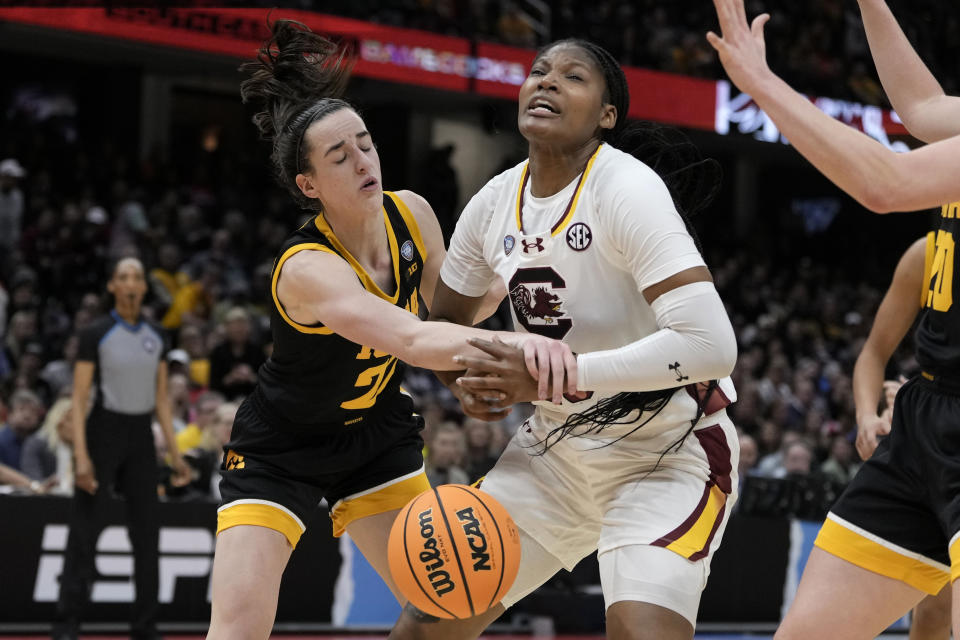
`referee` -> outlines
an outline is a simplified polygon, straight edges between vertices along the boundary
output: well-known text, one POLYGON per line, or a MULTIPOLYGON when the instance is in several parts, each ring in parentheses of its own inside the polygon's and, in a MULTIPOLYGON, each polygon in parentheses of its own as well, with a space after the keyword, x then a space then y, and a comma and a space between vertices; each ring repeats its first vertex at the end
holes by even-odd
POLYGON ((123 258, 114 267, 107 288, 115 300, 114 310, 81 333, 75 369, 73 395, 73 419, 76 486, 58 608, 58 618, 52 637, 65 640, 77 638, 81 614, 93 585, 95 543, 104 524, 113 486, 125 497, 128 529, 134 555, 136 597, 132 612, 131 637, 138 640, 157 637, 158 575, 157 461, 151 426, 154 412, 162 428, 171 457, 177 485, 189 481, 189 473, 176 446, 167 394, 166 346, 161 331, 140 317, 141 306, 147 287, 142 263, 134 258, 123 258), (93 408, 86 416, 91 385, 95 390, 93 408))

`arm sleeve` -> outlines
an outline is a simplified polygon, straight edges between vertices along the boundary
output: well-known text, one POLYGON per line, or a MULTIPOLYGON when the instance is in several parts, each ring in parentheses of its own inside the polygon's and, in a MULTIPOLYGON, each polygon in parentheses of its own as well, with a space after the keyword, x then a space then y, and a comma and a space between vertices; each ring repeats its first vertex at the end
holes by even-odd
POLYGON ((483 255, 484 238, 488 229, 496 202, 496 178, 481 189, 469 202, 459 218, 440 272, 440 277, 445 284, 455 291, 466 296, 477 297, 485 294, 494 280, 495 274, 483 255))
POLYGON ((654 333, 620 348, 577 355, 578 389, 594 391, 644 391, 673 388, 696 382, 726 377, 733 371, 737 355, 736 337, 722 302, 713 284, 709 282, 697 282, 676 288, 661 295, 651 305, 660 329, 654 333))
POLYGON ((611 195, 599 199, 603 204, 600 213, 612 248, 621 255, 626 266, 633 276, 640 291, 687 269, 706 265, 674 204, 672 197, 659 175, 642 163, 638 163, 628 171, 620 171, 611 176, 609 184, 604 186, 611 195))

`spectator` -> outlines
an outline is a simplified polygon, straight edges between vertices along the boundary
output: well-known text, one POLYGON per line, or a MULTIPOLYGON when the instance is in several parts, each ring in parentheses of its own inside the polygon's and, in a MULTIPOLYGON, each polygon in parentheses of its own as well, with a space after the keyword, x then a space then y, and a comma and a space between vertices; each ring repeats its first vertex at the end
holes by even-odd
POLYGON ((820 472, 844 486, 851 481, 859 467, 854 460, 854 448, 847 435, 835 435, 832 440, 830 446, 830 454, 820 467, 820 472))
MULTIPOLYGON (((174 428, 175 433, 179 433, 185 429, 190 421, 191 405, 189 387, 189 380, 186 370, 186 365, 182 365, 183 371, 174 371, 174 366, 181 362, 179 355, 173 360, 168 353, 168 360, 171 365, 171 372, 168 377, 168 396, 171 409, 174 428)), ((180 351, 186 359, 186 353, 181 350, 171 350, 170 355, 180 351)))
POLYGON ((204 433, 203 438, 196 447, 185 451, 184 457, 193 470, 193 476, 189 489, 191 498, 201 498, 209 500, 219 500, 219 471, 224 455, 224 447, 230 440, 233 424, 239 405, 232 402, 226 402, 217 407, 211 423, 204 433))
POLYGON ((22 453, 25 441, 38 428, 43 411, 43 406, 39 397, 27 390, 19 390, 13 393, 10 402, 10 410, 6 425, 0 429, 0 462, 18 471, 22 470, 22 453))
POLYGON ((24 344, 13 379, 13 389, 25 389, 31 391, 39 397, 43 406, 47 405, 53 397, 49 384, 39 375, 44 362, 44 348, 42 343, 37 340, 29 340, 24 344))
POLYGON ((500 18, 497 22, 497 32, 501 40, 506 44, 519 47, 531 48, 536 45, 536 35, 528 20, 513 2, 508 1, 500 18))
POLYGON ((739 434, 740 455, 738 465, 738 473, 741 481, 754 470, 757 464, 759 450, 755 439, 751 436, 745 433, 739 434))
POLYGON ((176 438, 179 451, 185 451, 195 448, 208 439, 208 429, 213 422, 217 409, 224 403, 224 398, 220 393, 213 391, 206 391, 197 398, 195 419, 177 434, 176 438))
POLYGON ((240 307, 234 307, 227 314, 225 320, 225 340, 212 351, 210 357, 210 388, 222 393, 228 400, 235 400, 249 394, 256 384, 258 371, 265 359, 263 351, 251 338, 251 326, 250 317, 246 310, 240 307))
POLYGON ((186 319, 196 319, 202 321, 209 317, 219 292, 222 269, 218 264, 212 262, 205 264, 199 281, 191 282, 179 288, 174 296, 170 306, 163 317, 162 322, 163 327, 167 329, 179 329, 186 319))
POLYGON ((65 392, 72 386, 73 378, 73 369, 77 355, 78 339, 76 333, 71 333, 64 342, 61 357, 46 364, 39 374, 41 379, 47 384, 53 397, 58 397, 65 392))
POLYGON ((187 353, 190 359, 188 373, 191 384, 198 389, 204 389, 209 386, 210 376, 210 361, 207 355, 207 347, 204 337, 201 323, 193 323, 183 326, 180 331, 178 347, 187 353))
POLYGON ((428 453, 425 462, 426 473, 431 486, 435 487, 444 484, 469 484, 469 476, 460 466, 466 445, 463 430, 453 422, 445 422, 437 426, 428 445, 428 453))
POLYGON ((475 482, 487 473, 497 461, 498 456, 493 453, 494 440, 493 431, 497 427, 491 423, 472 418, 466 418, 463 429, 466 442, 466 453, 465 460, 463 465, 471 483, 475 482))
MULTIPOLYGON (((71 416, 70 412, 71 402, 70 398, 60 398, 47 412, 42 427, 27 438, 24 444, 21 460, 23 472, 33 480, 44 481, 51 479, 60 486, 64 486, 64 476, 72 476, 72 464, 69 460, 72 454, 69 445, 73 438, 69 436, 71 416), (64 431, 68 435, 65 440, 61 436, 64 431), (65 462, 62 453, 61 448, 65 449, 65 462)), ((67 484, 72 487, 72 477, 67 484)))
POLYGON ((19 182, 27 173, 17 160, 13 158, 8 158, 0 161, 0 255, 4 256, 0 263, 0 267, 4 267, 3 262, 9 259, 19 247, 24 209, 24 195, 19 186, 19 182))
POLYGON ((9 486, 14 488, 18 488, 31 493, 42 493, 43 489, 42 484, 36 481, 31 480, 28 476, 6 465, 0 463, 0 486, 9 486))
POLYGON ((27 342, 38 337, 38 325, 36 312, 32 310, 21 310, 12 314, 5 342, 7 360, 14 369, 19 365, 19 359, 27 342))
POLYGON ((152 293, 157 299, 160 308, 165 312, 172 305, 173 301, 179 290, 190 283, 190 278, 187 272, 181 268, 181 254, 177 244, 170 242, 166 242, 158 249, 157 266, 150 271, 149 280, 152 293))
POLYGON ((774 470, 773 476, 780 478, 796 475, 800 475, 805 476, 811 473, 814 460, 814 448, 809 442, 802 438, 799 438, 789 443, 784 449, 782 464, 778 468, 774 470))

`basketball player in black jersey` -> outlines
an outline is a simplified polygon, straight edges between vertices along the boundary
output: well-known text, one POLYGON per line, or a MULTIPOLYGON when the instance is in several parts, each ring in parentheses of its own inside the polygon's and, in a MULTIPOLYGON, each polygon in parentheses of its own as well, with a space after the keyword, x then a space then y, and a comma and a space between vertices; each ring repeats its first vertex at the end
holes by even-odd
MULTIPOLYGON (((708 35, 732 81, 761 106, 800 153, 843 190, 872 210, 880 213, 942 206, 916 339, 918 361, 924 371, 901 388, 896 399, 890 436, 882 441, 830 513, 807 563, 796 598, 775 637, 779 638, 873 638, 922 599, 952 581, 954 613, 960 606, 960 588, 955 581, 960 572, 960 306, 960 278, 953 278, 960 265, 954 242, 960 229, 960 99, 947 96, 907 40, 884 0, 859 0, 868 39, 883 86, 910 133, 928 145, 903 154, 894 153, 863 134, 825 115, 770 71, 766 64, 763 26, 770 17, 764 13, 748 25, 743 0, 714 0, 723 36, 708 35)), ((954 616, 954 636, 960 636, 960 616, 954 616)))
MULTIPOLYGON (((455 355, 479 353, 467 344, 469 337, 498 337, 525 350, 530 376, 553 379, 552 396, 558 402, 564 390, 575 391, 576 361, 563 343, 533 335, 500 334, 417 318, 419 298, 430 305, 444 252, 441 230, 430 206, 414 192, 383 192, 376 148, 362 118, 339 96, 350 71, 333 44, 297 23, 281 20, 271 24, 272 36, 263 46, 257 60, 242 67, 250 76, 241 86, 243 99, 262 102, 265 108, 253 120, 273 145, 272 160, 279 179, 300 206, 317 213, 286 241, 274 265, 271 284, 274 352, 259 372, 258 385, 238 411, 223 464, 216 553, 213 576, 210 638, 266 638, 272 627, 282 572, 311 512, 324 497, 330 506, 335 536, 347 532, 402 603, 389 573, 386 553, 389 530, 399 509, 428 486, 422 461, 421 418, 413 413, 412 400, 400 387, 404 363, 436 370, 456 370, 455 355)), ((504 294, 490 293, 479 317, 493 310, 504 294)))

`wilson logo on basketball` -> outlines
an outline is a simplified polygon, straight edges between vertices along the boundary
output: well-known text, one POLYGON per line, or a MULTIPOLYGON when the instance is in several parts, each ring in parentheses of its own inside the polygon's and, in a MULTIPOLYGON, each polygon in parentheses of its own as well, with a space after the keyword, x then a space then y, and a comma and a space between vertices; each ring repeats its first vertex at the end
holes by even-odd
POLYGON ((423 549, 419 554, 419 559, 428 573, 427 577, 436 595, 441 596, 454 590, 455 586, 450 578, 450 574, 441 568, 445 565, 442 551, 438 544, 437 540, 434 536, 435 530, 433 523, 432 507, 418 514, 418 518, 421 536, 424 540, 423 549))
POLYGON ((481 530, 479 521, 475 516, 472 506, 456 512, 456 514, 461 523, 462 528, 471 550, 471 560, 473 560, 473 570, 477 571, 481 570, 486 571, 492 570, 486 537, 481 530))

